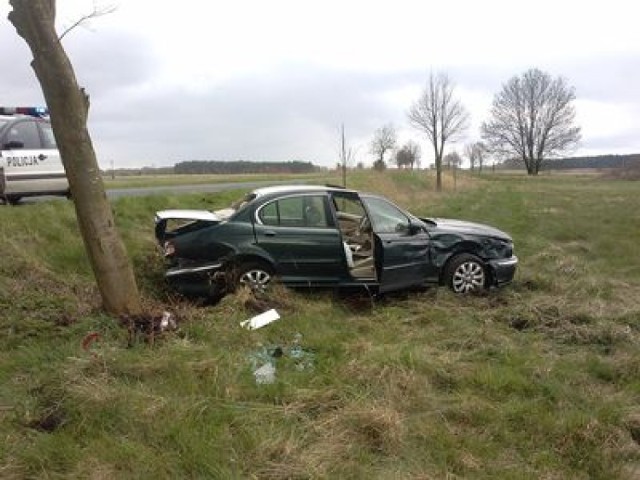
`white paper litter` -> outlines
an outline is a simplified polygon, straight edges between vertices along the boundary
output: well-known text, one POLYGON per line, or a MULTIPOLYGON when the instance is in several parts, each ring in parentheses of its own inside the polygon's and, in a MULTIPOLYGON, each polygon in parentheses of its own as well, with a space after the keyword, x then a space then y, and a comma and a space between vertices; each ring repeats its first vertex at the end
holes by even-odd
POLYGON ((279 319, 281 317, 275 309, 271 309, 263 313, 241 322, 240 326, 249 330, 254 330, 260 328, 273 322, 279 319))

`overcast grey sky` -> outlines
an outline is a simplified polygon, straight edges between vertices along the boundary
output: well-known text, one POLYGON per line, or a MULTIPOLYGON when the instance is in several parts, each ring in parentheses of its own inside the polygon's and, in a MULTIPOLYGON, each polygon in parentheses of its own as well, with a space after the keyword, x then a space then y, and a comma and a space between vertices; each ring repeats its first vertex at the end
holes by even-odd
MULTIPOLYGON (((423 146, 423 164, 431 163, 432 153, 419 132, 410 129, 405 114, 422 89, 430 71, 448 73, 473 120, 465 141, 451 147, 461 151, 464 143, 479 139, 479 126, 487 117, 493 96, 509 78, 533 67, 564 78, 576 89, 578 122, 584 138, 575 154, 640 153, 640 33, 636 1, 583 2, 560 0, 453 0, 434 2, 423 0, 366 1, 354 0, 246 0, 220 1, 96 0, 97 6, 116 5, 116 11, 73 30, 63 40, 80 83, 91 95, 90 127, 101 167, 163 166, 186 160, 302 160, 333 167, 338 159, 339 126, 344 123, 348 142, 356 152, 356 161, 372 164, 369 145, 375 129, 392 122, 402 142, 412 138, 423 146)), ((6 106, 43 105, 43 98, 31 67, 29 49, 6 18, 11 6, 5 0, 0 5, 0 37, 2 68, 0 75, 0 104, 6 106)), ((58 27, 60 32, 93 8, 93 0, 58 0, 58 27)))

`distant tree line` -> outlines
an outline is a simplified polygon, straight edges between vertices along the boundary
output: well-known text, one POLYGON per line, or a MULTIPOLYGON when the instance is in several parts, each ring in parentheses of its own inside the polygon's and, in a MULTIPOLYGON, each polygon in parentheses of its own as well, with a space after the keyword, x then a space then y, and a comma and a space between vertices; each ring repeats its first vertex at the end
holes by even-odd
POLYGON ((313 173, 319 169, 310 162, 295 161, 281 162, 259 162, 239 160, 240 161, 190 161, 180 162, 175 165, 174 170, 175 174, 224 174, 271 173, 313 173))
MULTIPOLYGON (((627 168, 635 166, 640 166, 640 154, 629 154, 627 155, 611 155, 589 156, 573 157, 557 159, 549 159, 544 166, 543 170, 564 169, 571 169, 592 168, 596 169, 613 168, 627 168)), ((522 159, 508 159, 501 163, 500 168, 511 169, 522 168, 522 159)))

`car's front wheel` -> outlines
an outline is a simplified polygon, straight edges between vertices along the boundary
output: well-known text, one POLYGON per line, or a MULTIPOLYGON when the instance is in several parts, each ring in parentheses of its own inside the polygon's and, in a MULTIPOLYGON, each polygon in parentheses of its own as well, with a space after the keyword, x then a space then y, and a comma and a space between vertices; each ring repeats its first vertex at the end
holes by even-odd
POLYGON ((245 286, 257 293, 264 293, 272 280, 274 274, 272 268, 263 262, 245 262, 247 263, 240 264, 237 269, 237 286, 245 286))
POLYGON ((471 293, 477 293, 487 288, 489 284, 487 267, 483 261, 475 255, 469 254, 460 254, 453 258, 447 266, 445 274, 445 283, 456 293, 464 294, 471 293))

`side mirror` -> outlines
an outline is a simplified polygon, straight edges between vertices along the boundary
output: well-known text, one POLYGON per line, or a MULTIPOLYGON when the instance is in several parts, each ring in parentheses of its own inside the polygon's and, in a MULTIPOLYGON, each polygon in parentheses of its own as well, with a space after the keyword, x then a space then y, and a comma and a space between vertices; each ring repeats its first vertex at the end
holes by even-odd
POLYGON ((417 224, 413 223, 410 223, 409 228, 409 234, 411 235, 415 235, 423 231, 423 229, 422 225, 417 224))
POLYGON ((12 150, 19 149, 23 149, 24 147, 24 143, 19 141, 12 140, 7 143, 6 142, 3 146, 4 149, 12 150))

